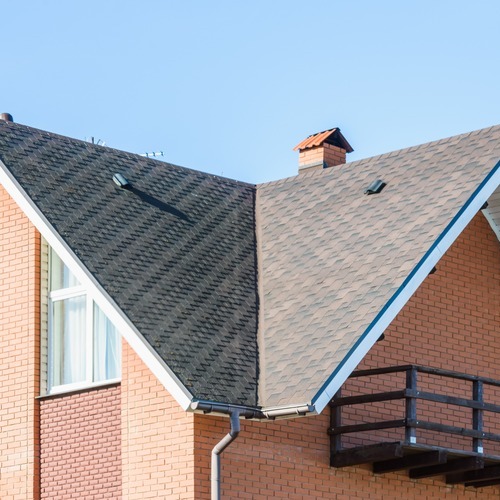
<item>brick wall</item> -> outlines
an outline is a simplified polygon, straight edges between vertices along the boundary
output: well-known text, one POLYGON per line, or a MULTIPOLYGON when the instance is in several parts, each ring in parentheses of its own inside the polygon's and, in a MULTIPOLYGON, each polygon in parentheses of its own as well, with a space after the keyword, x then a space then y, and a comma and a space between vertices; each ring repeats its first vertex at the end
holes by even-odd
POLYGON ((140 500, 151 498, 161 498, 190 499, 194 498, 194 444, 193 415, 185 412, 157 380, 132 349, 123 340, 122 371, 122 426, 123 448, 123 498, 140 500))
MULTIPOLYGON (((41 423, 35 398, 39 389, 40 236, 4 191, 0 189, 0 343, 0 375, 3 389, 0 410, 0 496, 1 500, 39 498, 39 481, 42 486, 42 498, 92 498, 107 497, 134 499, 157 498, 210 498, 210 450, 229 430, 229 419, 186 414, 159 383, 125 342, 123 348, 123 385, 41 400, 41 423), (39 479, 37 442, 39 425, 41 430, 41 458, 43 470, 39 479), (122 443, 122 459, 120 464, 120 432, 122 443), (120 465, 122 474, 122 483, 120 492, 120 465)), ((439 263, 437 273, 429 277, 388 329, 384 340, 376 344, 360 365, 364 368, 406 363, 426 364, 500 379, 498 363, 500 346, 500 246, 480 213, 439 263)), ((243 422, 241 436, 224 453, 222 459, 223 495, 227 498, 446 498, 488 498, 500 495, 497 486, 476 490, 459 486, 446 486, 441 479, 411 480, 403 473, 373 475, 368 466, 333 469, 329 467, 328 410, 321 416, 275 422, 243 422)), ((450 385, 441 387, 450 391, 465 390, 450 385)))
POLYGON ((40 237, 36 230, 0 185, 0 385, 2 389, 0 397, 0 499, 5 500, 38 498, 38 450, 36 444, 38 440, 38 407, 35 398, 38 394, 39 380, 39 347, 38 338, 40 310, 39 312, 40 237))
POLYGON ((157 498, 193 498, 194 482, 193 472, 194 462, 193 415, 184 412, 124 340, 122 346, 122 382, 120 386, 84 391, 79 393, 43 398, 41 404, 41 499, 52 499, 79 498, 83 499, 114 498, 138 499, 157 498))
MULTIPOLYGON (((375 344, 358 368, 368 368, 405 364, 417 364, 500 379, 500 244, 482 214, 478 214, 437 265, 437 272, 429 276, 385 332, 385 339, 375 344)), ((462 427, 471 428, 471 411, 461 407, 418 401, 418 414, 420 419, 462 427)), ((419 375, 419 389, 432 392, 472 398, 472 383, 425 375, 419 375)), ((370 414, 370 418, 403 418, 404 402, 392 403, 379 403, 356 408, 358 416, 370 414)), ((418 430, 418 442, 471 450, 471 439, 454 436, 445 436, 418 430)), ((396 376, 372 377, 371 388, 382 391, 395 386, 396 376)), ((486 431, 500 431, 495 414, 485 413, 486 431)), ((385 433, 379 433, 347 439, 348 444, 359 444, 373 438, 376 442, 385 433)), ((500 390, 485 385, 485 400, 500 402, 500 390)), ((364 385, 357 380, 346 384, 343 395, 355 395, 364 385)), ((485 441, 485 452, 500 454, 499 443, 485 441)), ((404 373, 398 380, 399 388, 404 388, 404 373)), ((387 431, 386 438, 398 438, 395 434, 387 431)), ((354 412, 352 408, 344 413, 346 417, 354 412)), ((355 423, 355 419, 351 418, 348 423, 355 423)))
POLYGON ((299 171, 309 171, 313 169, 320 169, 324 166, 308 167, 310 165, 324 162, 329 167, 346 164, 346 151, 344 149, 324 142, 322 145, 306 149, 299 152, 299 171))
MULTIPOLYGON (((329 437, 326 433, 329 423, 328 410, 324 415, 277 422, 253 422, 243 421, 241 434, 222 455, 222 499, 237 499, 270 500, 277 498, 304 500, 329 498, 339 500, 371 498, 383 500, 462 499, 479 499, 498 498, 499 492, 497 486, 480 489, 466 488, 460 485, 445 485, 441 478, 434 479, 410 480, 405 473, 393 473, 382 475, 373 474, 369 466, 363 466, 334 469, 329 467, 329 437)), ((229 430, 229 419, 209 416, 196 416, 195 425, 197 438, 196 459, 196 499, 210 499, 210 453, 212 448, 229 430)))
POLYGON ((40 404, 41 480, 41 499, 65 499, 76 498, 83 499, 121 498, 121 437, 120 414, 121 393, 119 385, 115 385, 66 395, 51 396, 43 399, 40 404))
MULTIPOLYGON (((500 245, 483 216, 479 214, 440 261, 437 273, 429 276, 387 330, 385 339, 374 346, 360 365, 364 368, 409 363, 425 364, 500 379, 500 245)), ((445 485, 442 478, 419 480, 410 480, 405 473, 373 474, 368 466, 334 469, 329 467, 329 438, 326 431, 329 426, 329 412, 326 408, 323 415, 314 417, 274 422, 243 422, 240 437, 222 454, 222 481, 224 498, 291 498, 296 499, 329 498, 417 499, 466 498, 476 499, 498 497, 500 493, 498 486, 479 489, 445 485)), ((196 446, 196 498, 209 498, 210 449, 229 431, 229 419, 196 415, 195 420, 196 446)), ((365 421, 373 416, 366 408, 362 417, 365 421)))
POLYGON ((0 381, 2 385, 0 400, 0 499, 5 500, 87 498, 193 498, 194 439, 193 416, 184 412, 124 341, 122 385, 38 399, 40 392, 40 274, 40 235, 0 185, 0 381))

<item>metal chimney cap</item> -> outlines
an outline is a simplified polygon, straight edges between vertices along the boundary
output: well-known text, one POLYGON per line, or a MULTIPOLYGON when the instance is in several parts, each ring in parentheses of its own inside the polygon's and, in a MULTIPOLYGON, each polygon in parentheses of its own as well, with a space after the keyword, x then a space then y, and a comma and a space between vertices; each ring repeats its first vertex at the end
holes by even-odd
POLYGON ((0 116, 0 120, 2 120, 8 122, 13 122, 13 116, 9 113, 1 113, 0 116))

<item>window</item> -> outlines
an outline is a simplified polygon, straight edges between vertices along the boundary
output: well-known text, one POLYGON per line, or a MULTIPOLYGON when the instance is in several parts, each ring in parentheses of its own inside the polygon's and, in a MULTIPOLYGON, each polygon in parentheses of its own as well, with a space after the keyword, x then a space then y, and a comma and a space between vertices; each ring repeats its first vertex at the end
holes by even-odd
POLYGON ((88 295, 86 290, 59 257, 54 250, 50 249, 48 306, 49 312, 49 357, 48 384, 50 393, 81 388, 120 379, 120 336, 115 327, 88 295))

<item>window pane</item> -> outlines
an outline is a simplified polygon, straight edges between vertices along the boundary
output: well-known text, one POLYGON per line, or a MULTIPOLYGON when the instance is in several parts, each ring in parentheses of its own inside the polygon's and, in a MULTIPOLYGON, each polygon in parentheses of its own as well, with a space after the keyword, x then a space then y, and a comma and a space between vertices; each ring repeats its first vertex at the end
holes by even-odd
POLYGON ((69 269, 63 262, 56 253, 53 249, 51 249, 50 262, 51 275, 50 276, 50 291, 61 289, 68 288, 75 286, 79 286, 81 284, 79 282, 69 269))
POLYGON ((112 323, 96 304, 94 304, 94 382, 118 378, 120 377, 120 352, 121 348, 120 339, 118 332, 112 323))
POLYGON ((86 377, 86 299, 85 295, 77 297, 53 302, 52 335, 52 382, 53 386, 85 381, 86 377))

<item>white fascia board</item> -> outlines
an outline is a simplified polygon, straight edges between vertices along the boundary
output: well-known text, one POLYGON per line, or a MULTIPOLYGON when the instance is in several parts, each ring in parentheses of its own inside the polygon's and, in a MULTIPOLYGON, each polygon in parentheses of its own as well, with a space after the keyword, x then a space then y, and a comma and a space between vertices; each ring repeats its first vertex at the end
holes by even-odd
POLYGON ((494 191, 500 184, 500 162, 498 162, 490 173, 469 199, 418 264, 409 276, 370 325, 341 363, 311 401, 317 413, 321 413, 357 366, 425 279, 436 264, 481 208, 494 191))
POLYGON ((79 260, 73 252, 57 233, 42 213, 30 199, 6 167, 4 163, 0 161, 0 182, 17 204, 49 244, 56 252, 86 289, 90 296, 107 316, 132 348, 184 410, 189 410, 193 396, 161 358, 152 348, 142 335, 79 260))
POLYGON ((482 209, 483 216, 484 215, 488 222, 491 228, 495 234, 498 240, 500 241, 500 229, 488 208, 487 208, 483 210, 482 209))

